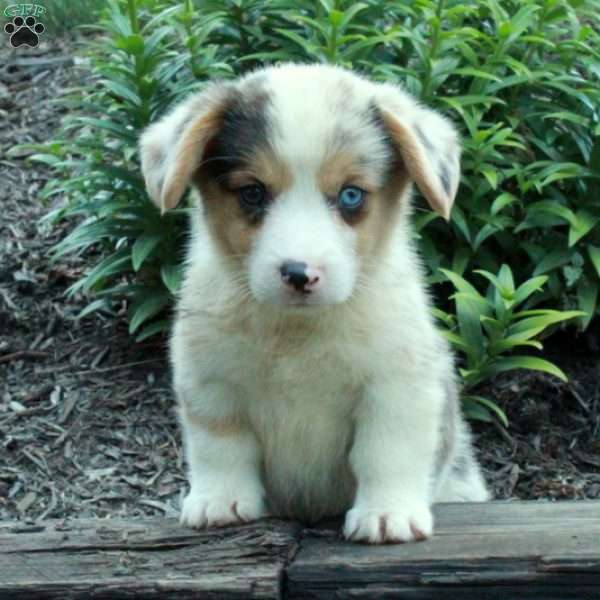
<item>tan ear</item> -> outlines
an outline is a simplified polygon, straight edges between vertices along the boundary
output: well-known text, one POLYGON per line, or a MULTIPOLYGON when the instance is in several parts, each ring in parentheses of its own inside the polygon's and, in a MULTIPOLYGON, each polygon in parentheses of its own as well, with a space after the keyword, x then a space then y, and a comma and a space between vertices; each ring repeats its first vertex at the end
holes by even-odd
POLYGON ((458 135, 450 122, 436 112, 421 107, 410 97, 399 90, 394 90, 395 98, 380 101, 380 113, 405 166, 409 176, 415 183, 434 211, 448 220, 458 187, 460 178, 460 148, 458 135))
POLYGON ((218 133, 229 89, 228 85, 213 86, 207 91, 194 95, 176 107, 173 111, 145 130, 140 139, 140 146, 142 169, 148 193, 153 201, 163 212, 178 205, 188 186, 194 172, 200 165, 207 143, 218 133))

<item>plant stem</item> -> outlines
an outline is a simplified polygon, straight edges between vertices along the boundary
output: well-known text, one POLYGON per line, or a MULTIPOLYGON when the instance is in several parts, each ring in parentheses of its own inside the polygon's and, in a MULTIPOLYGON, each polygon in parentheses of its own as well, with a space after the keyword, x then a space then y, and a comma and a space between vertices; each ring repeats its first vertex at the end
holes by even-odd
POLYGON ((337 47, 337 25, 332 25, 331 34, 329 41, 328 47, 328 51, 329 59, 331 63, 336 63, 337 47))
POLYGON ((137 16, 136 0, 127 0, 128 10, 130 23, 132 31, 135 34, 139 33, 139 24, 137 16))
POLYGON ((432 30, 432 40, 431 49, 429 53, 425 67, 426 70, 421 92, 421 100, 427 100, 430 93, 431 81, 432 81, 433 61, 436 59, 439 48, 440 41, 441 23, 445 2, 445 0, 438 0, 435 15, 435 21, 432 30))

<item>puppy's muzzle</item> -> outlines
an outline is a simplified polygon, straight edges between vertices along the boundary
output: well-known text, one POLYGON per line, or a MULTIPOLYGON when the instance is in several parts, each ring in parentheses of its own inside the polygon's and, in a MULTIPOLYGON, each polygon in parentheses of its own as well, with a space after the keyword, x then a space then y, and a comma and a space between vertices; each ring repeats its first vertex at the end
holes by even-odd
POLYGON ((307 263, 298 261, 288 260, 281 264, 280 271, 283 282, 288 286, 292 288, 297 292, 304 294, 309 294, 316 290, 322 278, 321 274, 319 270, 308 266, 307 263))

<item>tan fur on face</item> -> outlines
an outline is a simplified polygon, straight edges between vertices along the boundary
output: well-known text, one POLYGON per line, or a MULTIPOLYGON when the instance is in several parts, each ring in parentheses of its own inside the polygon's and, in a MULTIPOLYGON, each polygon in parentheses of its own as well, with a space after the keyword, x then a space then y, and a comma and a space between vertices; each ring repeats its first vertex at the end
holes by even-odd
POLYGON ((275 198, 292 186, 292 177, 288 166, 282 161, 269 149, 263 149, 256 152, 242 171, 231 173, 229 179, 231 184, 237 183, 239 187, 259 181, 265 185, 271 197, 275 198))
POLYGON ((239 263, 249 254, 252 242, 257 226, 250 223, 240 206, 236 192, 227 189, 213 181, 205 180, 200 183, 207 219, 210 229, 215 241, 219 246, 224 255, 239 263))
POLYGON ((368 194, 365 209, 365 217, 356 223, 355 228, 357 236, 357 252, 362 257, 373 257, 380 254, 397 224, 397 217, 402 208, 402 202, 404 193, 408 184, 408 180, 405 174, 401 172, 394 172, 386 186, 382 189, 368 194))
POLYGON ((329 198, 335 198, 344 185, 353 185, 367 191, 366 206, 348 221, 348 226, 353 226, 357 234, 357 250, 359 255, 365 257, 376 254, 390 235, 395 225, 400 200, 408 183, 408 179, 404 170, 396 170, 391 174, 388 182, 382 187, 380 182, 373 178, 372 174, 364 170, 363 162, 356 156, 347 152, 338 152, 325 160, 318 174, 318 180, 319 186, 324 195, 329 198))
POLYGON ((348 152, 338 152, 325 159, 319 171, 317 178, 319 187, 324 194, 328 197, 335 197, 344 185, 354 185, 363 189, 368 192, 375 191, 378 187, 379 182, 372 177, 370 173, 366 172, 359 157, 348 152))
POLYGON ((293 184, 289 168, 267 148, 256 152, 241 169, 233 171, 226 176, 223 184, 217 183, 209 177, 205 177, 201 171, 198 175, 197 182, 201 190, 207 215, 215 239, 228 256, 238 261, 242 260, 250 251, 253 238, 260 223, 252 223, 248 216, 240 206, 237 189, 259 182, 265 185, 270 197, 275 201, 278 195, 287 190, 293 184))

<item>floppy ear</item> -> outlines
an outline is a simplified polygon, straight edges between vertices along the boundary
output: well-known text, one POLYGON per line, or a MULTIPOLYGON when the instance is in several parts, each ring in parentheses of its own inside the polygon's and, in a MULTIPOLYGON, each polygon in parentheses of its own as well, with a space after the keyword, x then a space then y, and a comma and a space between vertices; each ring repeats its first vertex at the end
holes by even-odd
POLYGON ((458 187, 460 176, 460 147, 458 134, 451 123, 433 110, 421 107, 416 101, 400 90, 391 86, 385 85, 383 94, 378 103, 380 112, 387 129, 409 175, 433 209, 448 221, 458 187))
POLYGON ((193 95, 160 120, 147 128, 140 138, 140 148, 142 168, 147 190, 152 200, 163 212, 176 206, 184 194, 194 172, 200 165, 207 143, 218 133, 230 88, 227 84, 213 85, 206 91, 193 95))

